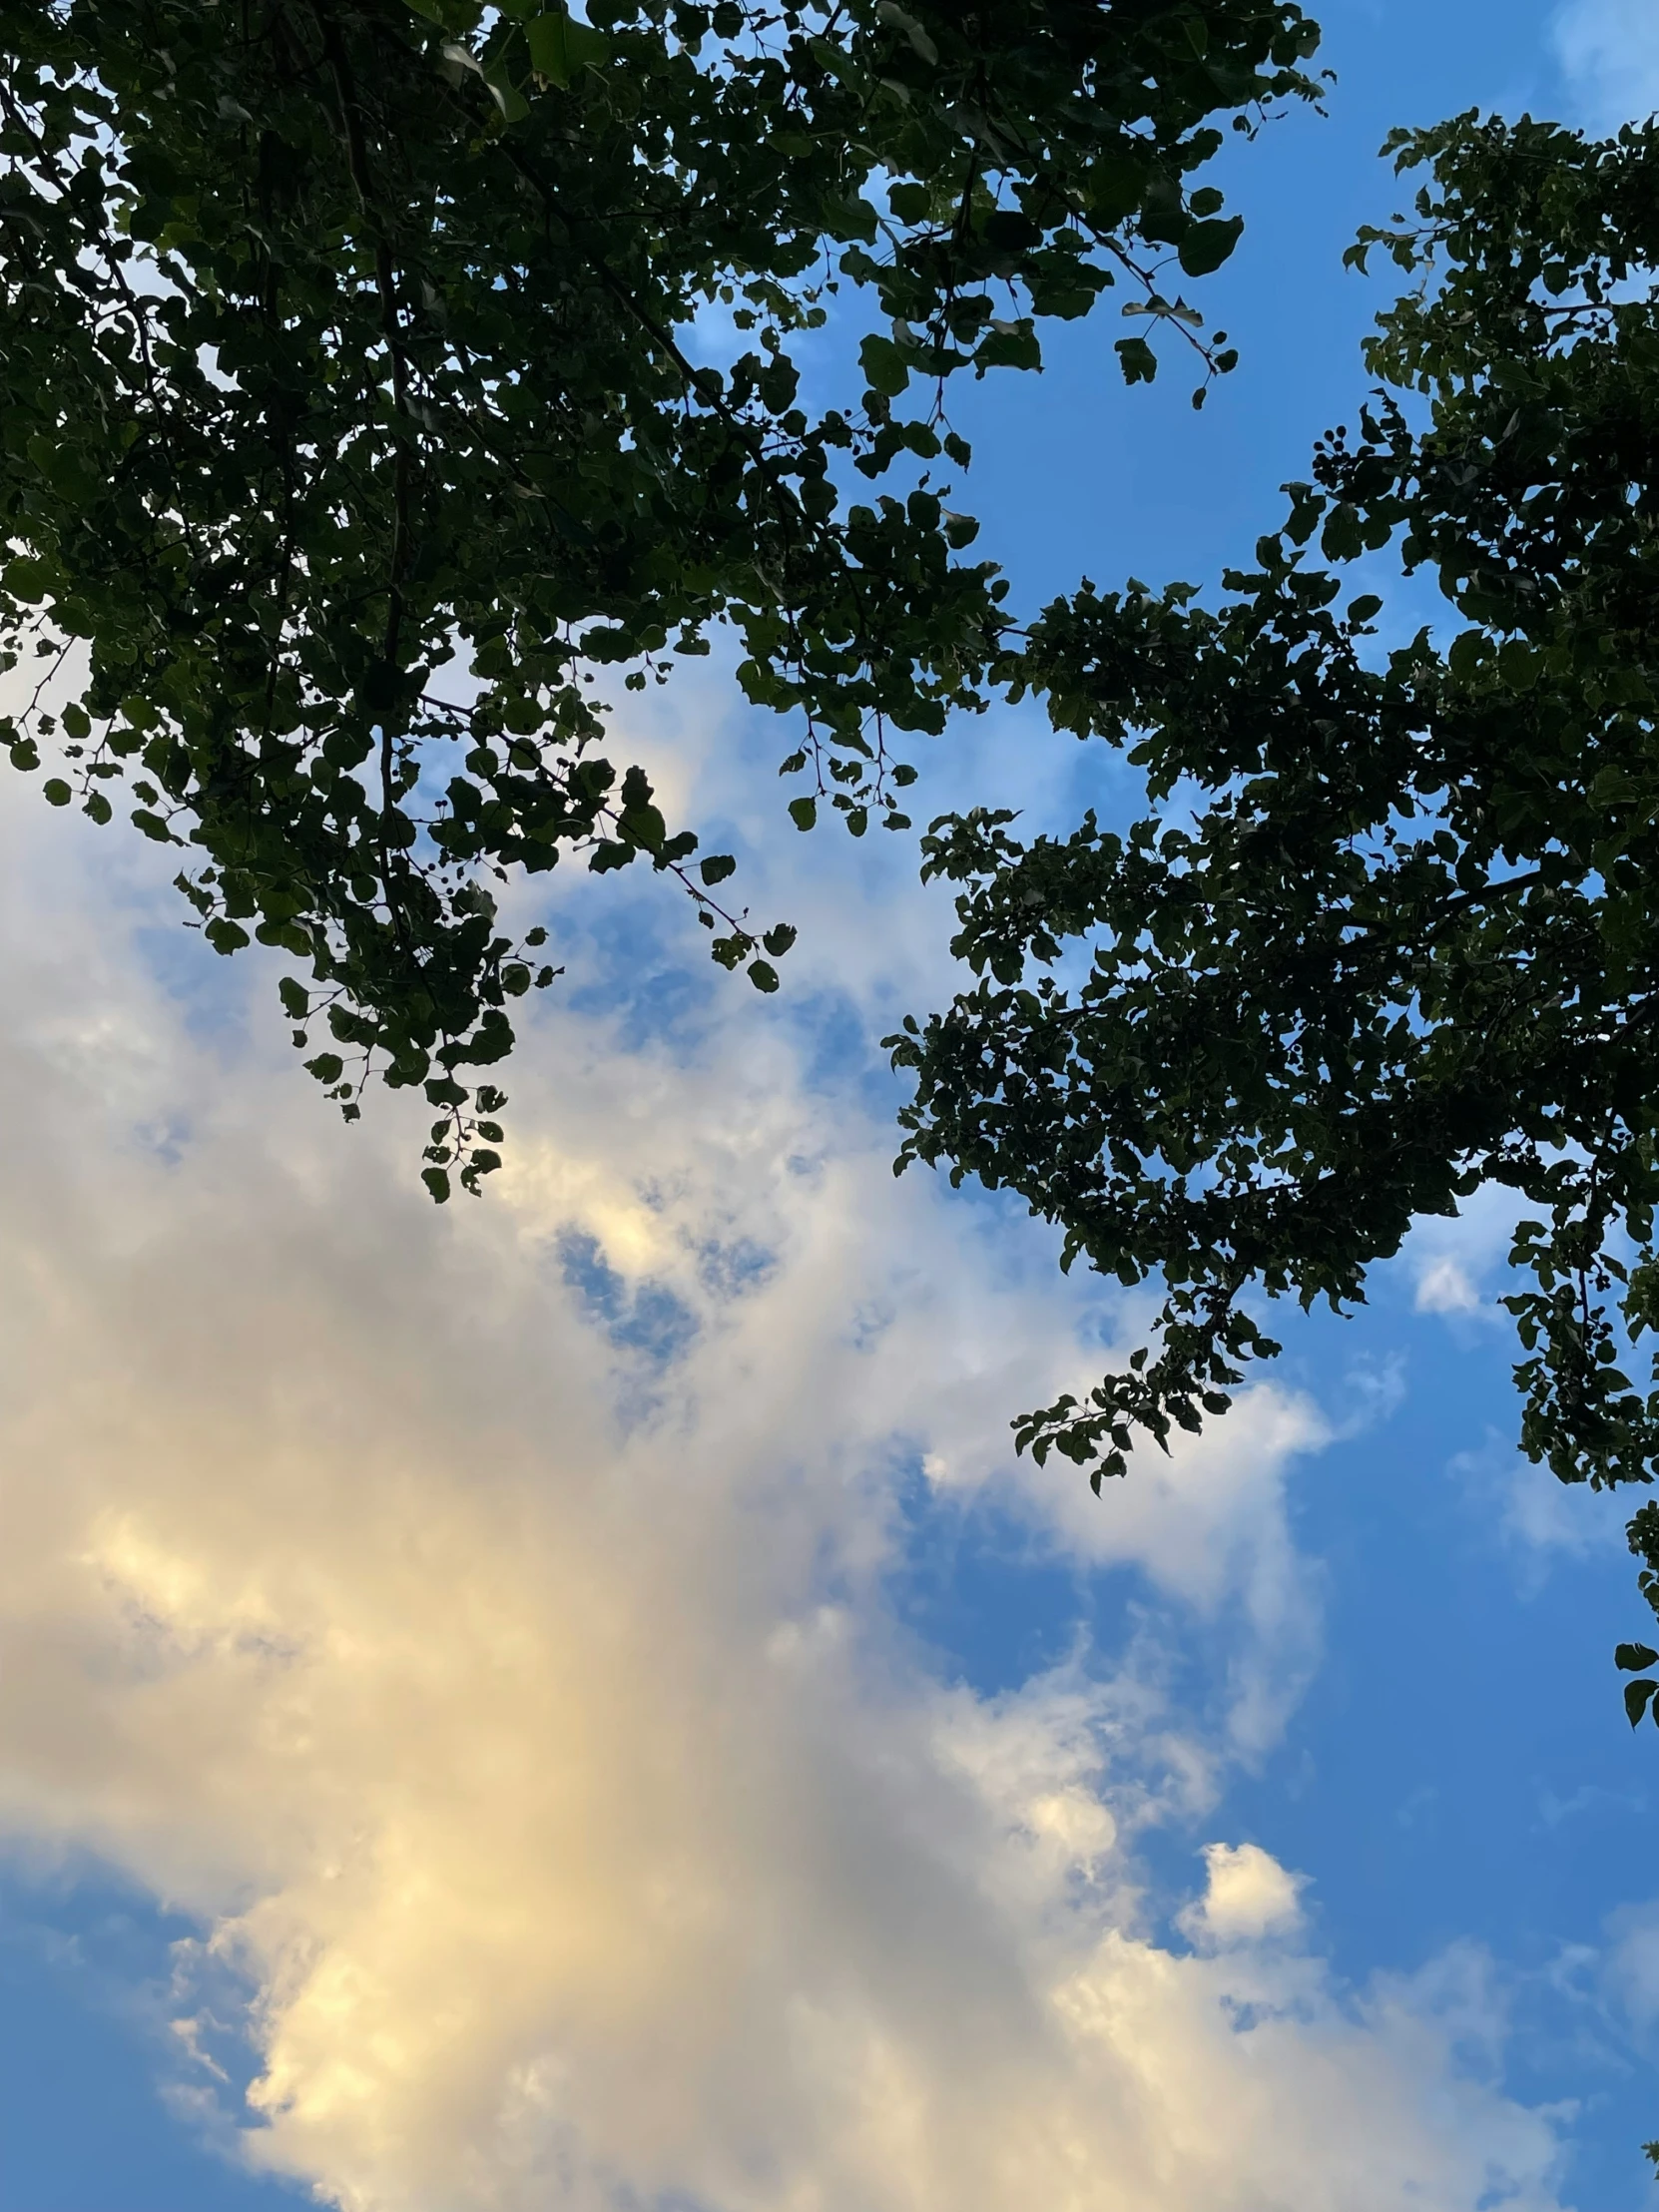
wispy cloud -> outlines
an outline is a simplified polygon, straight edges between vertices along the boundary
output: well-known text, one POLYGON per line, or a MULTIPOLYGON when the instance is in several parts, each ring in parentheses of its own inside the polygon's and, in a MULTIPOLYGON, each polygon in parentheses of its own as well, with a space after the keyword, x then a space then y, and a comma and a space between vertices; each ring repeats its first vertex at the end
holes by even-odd
POLYGON ((1536 1594, 1555 1560, 1624 1553, 1624 1525, 1630 1513, 1630 1502, 1611 1489, 1593 1493, 1586 1485, 1565 1485, 1545 1466, 1523 1459, 1508 1441, 1492 1434, 1483 1449, 1453 1455, 1446 1470, 1474 1510, 1513 1559, 1523 1593, 1536 1594))
POLYGON ((1583 121, 1594 130, 1611 131, 1624 122, 1645 120, 1659 109, 1659 16, 1650 0, 1571 0, 1557 13, 1552 34, 1557 55, 1583 121))

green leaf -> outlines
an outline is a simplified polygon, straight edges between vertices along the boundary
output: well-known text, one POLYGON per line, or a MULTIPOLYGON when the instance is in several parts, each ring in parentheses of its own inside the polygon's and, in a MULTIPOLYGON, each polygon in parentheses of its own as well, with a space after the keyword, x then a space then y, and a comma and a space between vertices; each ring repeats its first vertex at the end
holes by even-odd
POLYGON ((1623 1697, 1628 1720, 1633 1728, 1639 1724, 1651 1699, 1659 1692, 1659 1681, 1644 1679, 1629 1683, 1624 1687, 1623 1697))
POLYGON ((922 60, 936 67, 939 58, 937 50, 932 40, 915 17, 898 5, 896 0, 876 0, 875 13, 877 19, 899 29, 922 60))
POLYGON ((904 354, 890 338, 872 333, 863 338, 859 347, 859 360, 872 391, 889 398, 901 393, 909 382, 910 369, 904 354))
POLYGON ((1141 205, 1148 188, 1148 170, 1144 159, 1120 144, 1107 150, 1090 165, 1084 190, 1085 203, 1097 221, 1114 228, 1135 212, 1141 205))
POLYGON ((60 778, 51 778, 46 781, 42 788, 44 797, 49 804, 55 807, 64 807, 70 804, 73 794, 70 785, 60 778))
POLYGON ((603 69, 609 60, 609 44, 601 34, 558 9, 541 15, 524 25, 533 68, 563 90, 568 88, 578 72, 584 68, 603 69))
POLYGON ((1156 355, 1145 339, 1138 336, 1116 340, 1114 348, 1118 355, 1125 382, 1131 385, 1139 381, 1152 382, 1156 377, 1158 365, 1156 355))
POLYGON ((486 65, 481 74, 504 122, 510 124, 521 121, 529 114, 529 103, 513 83, 503 67, 498 64, 486 65))
POLYGON ((1659 1664, 1659 1652, 1637 1641, 1618 1644, 1615 1653, 1615 1666, 1623 1671, 1636 1672, 1659 1664))
POLYGON ((807 831, 815 828, 817 820, 817 799, 808 795, 790 802, 788 811, 791 819, 798 830, 807 831))
POLYGON ((1359 511, 1351 502, 1342 501, 1330 510, 1321 533, 1321 546, 1328 558, 1343 561, 1354 559, 1364 550, 1364 536, 1359 511))
POLYGON ((976 347, 973 356, 976 369, 982 370, 996 366, 1006 366, 1023 370, 1034 370, 1041 367, 1041 346, 1033 328, 1014 324, 1002 329, 992 328, 976 347))
POLYGON ((1242 217, 1197 222, 1187 231, 1178 248, 1179 263, 1188 276, 1199 277, 1212 274, 1230 258, 1243 232, 1244 224, 1242 217))
POLYGON ((421 1180, 435 1203, 444 1204, 450 1196, 450 1180, 446 1169, 436 1166, 428 1166, 421 1171, 421 1180))
POLYGON ((326 1051, 303 1063, 306 1069, 320 1083, 326 1086, 338 1082, 343 1072, 343 1061, 339 1055, 326 1051))
POLYGON ((756 988, 769 994, 777 991, 781 984, 776 970, 767 960, 757 959, 750 963, 747 971, 756 988))

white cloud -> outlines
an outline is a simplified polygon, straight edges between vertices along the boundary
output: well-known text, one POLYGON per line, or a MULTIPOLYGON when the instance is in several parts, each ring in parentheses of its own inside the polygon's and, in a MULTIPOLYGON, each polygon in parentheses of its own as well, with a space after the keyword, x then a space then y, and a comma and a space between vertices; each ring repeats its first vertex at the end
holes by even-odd
POLYGON ((1448 1473, 1515 1562, 1523 1594, 1533 1594, 1542 1586, 1553 1560, 1622 1552, 1630 1502, 1612 1490, 1592 1491, 1587 1484, 1563 1485, 1548 1467, 1523 1459, 1507 1441, 1493 1435, 1481 1450, 1456 1454, 1448 1461, 1448 1473))
POLYGON ((1610 1916, 1607 1926, 1609 1943, 1602 1961, 1604 1982, 1621 2010, 1641 2025, 1651 2025, 1659 2016, 1659 1905, 1651 1903, 1621 1909, 1610 1916))
POLYGON ((1448 1255, 1427 1263, 1418 1279, 1415 1300, 1416 1311, 1434 1313, 1467 1313, 1477 1311, 1482 1303, 1463 1267, 1448 1255))
MULTIPOLYGON (((1270 1741, 1316 1652, 1317 1609, 1284 1518, 1284 1465, 1320 1433, 1309 1410, 1272 1391, 1095 1503, 1075 1475, 1010 1469, 1007 1413, 1077 1376, 1082 1302, 922 1178, 891 1183, 888 1133, 844 1094, 813 1089, 780 1013, 731 993, 683 1051, 621 1050, 611 1025, 560 1014, 513 1072, 520 1163, 483 1205, 436 1214, 413 1190, 406 1117, 391 1103, 347 1136, 253 1029, 198 1037, 131 954, 129 918, 149 912, 148 861, 0 801, 1 1259, 15 1293, 0 1356, 0 1625, 13 1659, 0 1686, 0 1822, 21 1841, 99 1854, 201 1927, 180 1955, 179 2019, 211 2060, 214 2019, 238 2019, 259 2061, 244 2154, 350 2212, 589 2212, 689 2200, 716 2212, 1232 2212, 1552 2209, 1552 2132, 1456 2057, 1463 2029, 1433 1991, 1351 1999, 1319 1960, 1255 1938, 1289 1931, 1296 1881, 1251 1846, 1212 1848, 1203 1956, 1158 1943, 1134 1842, 1149 1821, 1203 1813, 1232 1760, 1270 1741), (924 1452, 965 1512, 989 1483, 1081 1571, 1132 1564, 1148 1589, 1143 1641, 1113 1668, 1090 1656, 989 1699, 945 1682, 888 1608, 899 1461, 924 1452), (684 1349, 667 1377, 564 1280, 568 1231, 592 1237, 626 1298, 676 1301, 684 1349), (1159 1636, 1227 1621, 1235 1656, 1224 1712, 1207 1723, 1171 1703, 1159 1636)), ((906 904, 886 941, 926 935, 906 904)))
POLYGON ((1522 1208, 1512 1192, 1488 1183, 1462 1203, 1456 1216, 1423 1218, 1414 1225, 1400 1260, 1413 1285, 1415 1311, 1449 1317, 1478 1316, 1491 1325, 1507 1329, 1511 1324, 1487 1284, 1493 1272, 1504 1266, 1513 1237, 1513 1225, 1522 1208))
POLYGON ((1302 1924, 1300 1893, 1307 1878, 1289 1872, 1261 1847, 1250 1843, 1234 1846, 1217 1842, 1204 1847, 1208 1883, 1204 1896, 1180 1916, 1180 1926, 1197 1941, 1222 1945, 1292 1935, 1302 1924))
POLYGON ((1558 1553, 1581 1556, 1604 1543, 1609 1533, 1605 1511, 1592 1520, 1596 1508, 1587 1489, 1563 1485, 1548 1468, 1516 1457, 1507 1463, 1502 1489, 1502 1530, 1509 1539, 1531 1553, 1558 1553))
POLYGON ((1552 34, 1556 52, 1585 124, 1595 131, 1612 131, 1623 122, 1644 121, 1659 109, 1659 16, 1650 0, 1570 0, 1556 15, 1552 34))

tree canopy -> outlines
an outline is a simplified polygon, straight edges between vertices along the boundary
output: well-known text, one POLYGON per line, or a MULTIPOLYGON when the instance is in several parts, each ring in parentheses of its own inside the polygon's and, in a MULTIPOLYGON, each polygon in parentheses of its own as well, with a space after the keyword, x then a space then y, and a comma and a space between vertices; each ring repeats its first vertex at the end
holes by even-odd
MULTIPOLYGON (((1189 586, 1081 592, 1046 609, 1017 668, 1061 729, 1105 740, 1143 773, 1150 812, 1120 830, 1088 815, 1072 835, 1018 840, 1008 813, 973 812, 932 824, 926 867, 961 886, 955 949, 981 979, 945 1011, 887 1041, 916 1084, 903 1154, 1015 1191, 1064 1232, 1064 1260, 1165 1292, 1151 1342, 1080 1401, 1070 1393, 1018 1421, 1018 1444, 1118 1475, 1134 1442, 1224 1411, 1248 1360, 1273 1355, 1254 1295, 1351 1309, 1418 1217, 1451 1214, 1485 1184, 1514 1193, 1522 1450, 1567 1482, 1650 1484, 1659 1452, 1659 1368, 1633 1382, 1637 1341, 1659 1325, 1659 125, 1597 143, 1549 125, 1466 116, 1390 142, 1401 170, 1427 172, 1410 218, 1363 235, 1352 261, 1383 252, 1418 282, 1382 315, 1365 357, 1379 385, 1288 492, 1289 512, 1211 611, 1189 586), (1438 586, 1453 619, 1420 624, 1369 587, 1384 556, 1438 586)), ((1644 1591, 1659 1613, 1659 1506, 1630 1521, 1644 1591)), ((1654 1664, 1648 1646, 1622 1646, 1620 1665, 1654 1664)), ((1632 1719, 1655 1691, 1631 1685, 1632 1719)))
POLYGON ((664 821, 644 773, 606 760, 597 671, 640 685, 729 626, 748 699, 794 715, 791 815, 905 825, 895 741, 978 705, 1006 642, 1005 589, 935 472, 969 462, 942 406, 951 374, 1039 366, 1041 320, 1083 314, 1114 285, 1145 318, 1116 346, 1126 378, 1152 377, 1158 328, 1195 349, 1202 379, 1233 358, 1175 287, 1220 266, 1242 227, 1195 174, 1269 103, 1317 93, 1301 66, 1318 33, 1291 0, 981 0, 977 6, 591 0, 586 16, 516 0, 19 0, 0 77, 0 649, 40 675, 34 706, 0 731, 19 770, 50 768, 45 798, 107 822, 124 794, 141 832, 184 850, 179 884, 219 952, 259 939, 295 960, 281 993, 312 1072, 352 1116, 367 1077, 424 1087, 437 1113, 424 1175, 435 1197, 497 1166, 503 1093, 478 1077, 511 1047, 510 1000, 551 977, 539 932, 502 933, 493 882, 576 854, 601 873, 642 856, 684 882, 723 962, 771 990, 792 929, 761 930, 713 895, 734 864, 664 821), (868 299, 857 372, 826 406, 808 400, 803 344, 868 299))

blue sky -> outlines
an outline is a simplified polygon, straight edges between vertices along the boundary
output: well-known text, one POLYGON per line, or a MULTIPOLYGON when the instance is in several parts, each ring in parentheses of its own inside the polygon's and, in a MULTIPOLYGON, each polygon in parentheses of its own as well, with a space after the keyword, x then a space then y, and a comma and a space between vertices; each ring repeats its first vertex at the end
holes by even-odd
MULTIPOLYGON (((1012 1461, 1005 1423, 1132 1338, 1137 1307, 1054 1271, 1054 1240, 1002 1202, 887 1173, 895 1092, 875 1040, 949 991, 948 913, 898 839, 798 839, 781 819, 778 730, 738 714, 715 668, 628 712, 674 809, 732 838, 757 907, 803 926, 776 1002, 715 974, 660 885, 608 878, 549 909, 570 974, 514 1068, 515 1158, 483 1205, 436 1216, 414 1188, 410 1118, 389 1100, 348 1136, 286 1060, 265 971, 198 959, 151 859, 0 794, 0 1011, 9 1148, 0 1209, 15 1321, 0 1366, 8 1546, 0 1608, 11 1659, 0 1695, 0 2212, 269 2212, 311 2196, 354 2212, 674 2206, 676 2212, 1012 2212, 1036 2199, 1103 2212, 1635 2212, 1655 2187, 1638 2145, 1659 2130, 1659 1893, 1649 1867, 1659 1745, 1624 1726, 1609 1647, 1641 1628, 1618 1502, 1563 1491, 1516 1460, 1495 1214, 1423 1230, 1353 1321, 1294 1325, 1279 1372, 1210 1436, 1093 1501, 1077 1476, 1012 1461)), ((1387 128, 1479 105, 1601 124, 1659 101, 1659 37, 1644 6, 1329 4, 1330 115, 1291 117, 1228 157, 1246 241, 1206 296, 1244 360, 1195 418, 1183 376, 1124 393, 1104 322, 1063 332, 1042 379, 988 381, 957 407, 977 450, 968 503, 1027 606, 1089 575, 1210 580, 1278 516, 1276 488, 1363 390, 1356 348, 1379 294, 1340 267, 1354 230, 1399 204, 1375 149, 1387 128)), ((921 754, 923 806, 992 797, 1052 820, 1125 801, 1121 769, 1003 710, 921 754)))

